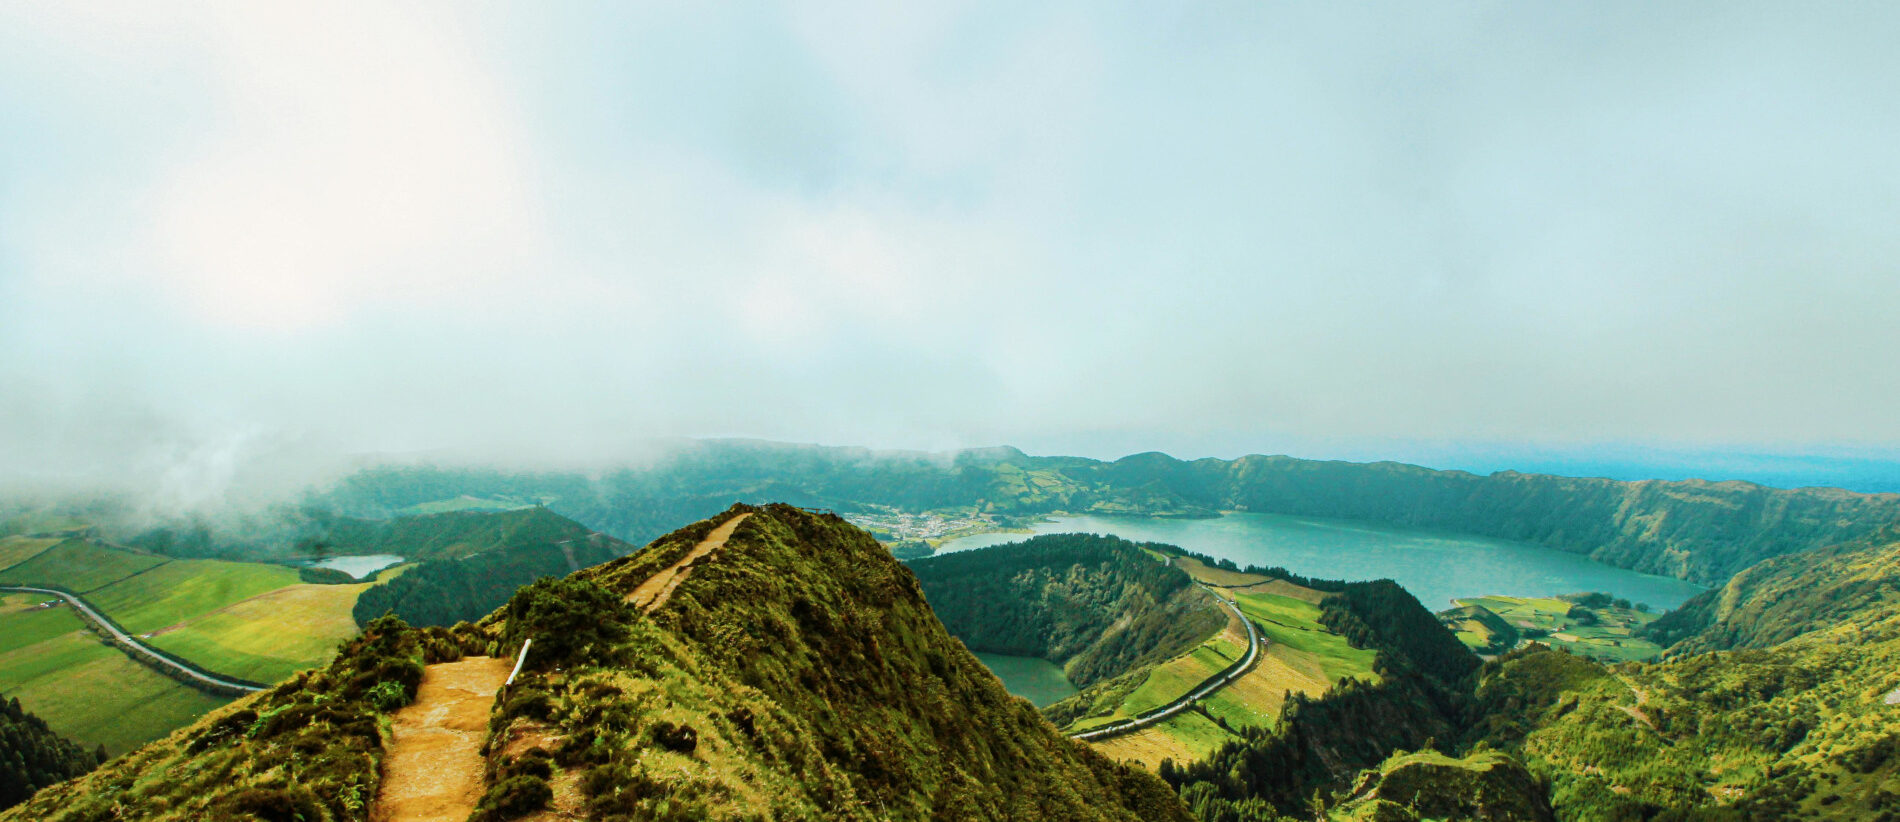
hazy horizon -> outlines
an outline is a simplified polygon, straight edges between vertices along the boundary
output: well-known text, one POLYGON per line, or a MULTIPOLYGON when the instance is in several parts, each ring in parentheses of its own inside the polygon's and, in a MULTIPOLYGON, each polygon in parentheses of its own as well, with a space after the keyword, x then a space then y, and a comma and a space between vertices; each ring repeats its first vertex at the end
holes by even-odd
POLYGON ((1105 459, 1153 449, 1188 458, 1256 453, 1637 478, 1642 474, 1900 491, 1900 324, 1900 151, 1896 7, 1695 3, 1659 8, 1377 4, 1359 7, 793 4, 749 6, 338 3, 315 7, 21 2, 0 12, 0 487, 113 483, 214 500, 239 477, 273 488, 338 470, 355 455, 449 452, 526 466, 633 457, 653 438, 717 435, 932 451, 994 445, 1105 459))

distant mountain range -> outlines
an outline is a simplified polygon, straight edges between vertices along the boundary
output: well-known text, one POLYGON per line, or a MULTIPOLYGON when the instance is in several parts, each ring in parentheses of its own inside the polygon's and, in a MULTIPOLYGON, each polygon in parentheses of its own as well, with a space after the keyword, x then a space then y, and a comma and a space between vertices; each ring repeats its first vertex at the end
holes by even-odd
POLYGON ((1537 543, 1622 567, 1714 585, 1762 559, 1857 539, 1900 519, 1900 494, 1869 495, 1824 488, 1777 489, 1741 482, 1623 481, 1501 472, 1485 476, 1392 463, 1327 462, 1268 456, 1183 461, 1156 452, 1108 462, 1072 457, 1032 457, 1010 447, 929 454, 735 440, 689 441, 649 464, 596 474, 507 472, 502 470, 419 466, 370 469, 350 477, 310 501, 344 513, 378 517, 461 495, 537 501, 579 522, 637 545, 691 519, 710 515, 734 501, 782 501, 847 511, 886 507, 903 510, 968 509, 1018 517, 1058 512, 1196 517, 1232 510, 1337 518, 1433 528, 1537 543))

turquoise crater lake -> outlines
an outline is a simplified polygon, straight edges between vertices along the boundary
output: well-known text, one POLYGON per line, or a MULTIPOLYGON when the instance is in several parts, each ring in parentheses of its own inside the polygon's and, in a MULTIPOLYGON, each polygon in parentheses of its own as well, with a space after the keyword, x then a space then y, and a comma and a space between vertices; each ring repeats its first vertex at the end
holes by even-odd
MULTIPOLYGON (((1432 611, 1450 608, 1454 598, 1487 595, 1542 596, 1599 590, 1662 610, 1677 607, 1704 588, 1690 582, 1617 568, 1581 556, 1539 545, 1438 531, 1350 521, 1251 513, 1231 513, 1211 519, 1175 519, 1140 517, 1058 516, 1032 526, 1036 534, 1079 532, 1116 535, 1130 540, 1166 543, 1242 565, 1280 566, 1309 577, 1346 580, 1395 579, 1432 611)), ((985 533, 948 541, 939 551, 966 550, 1024 540, 1029 534, 985 533)))

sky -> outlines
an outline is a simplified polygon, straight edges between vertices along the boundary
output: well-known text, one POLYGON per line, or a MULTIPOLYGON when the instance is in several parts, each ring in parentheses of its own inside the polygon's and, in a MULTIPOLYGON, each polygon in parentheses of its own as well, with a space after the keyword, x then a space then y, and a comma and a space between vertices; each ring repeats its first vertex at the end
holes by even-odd
POLYGON ((1699 465, 1741 475, 1752 458, 1889 466, 1900 460, 1900 83, 1900 8, 1891 4, 663 3, 14 3, 0 4, 0 469, 17 484, 112 476, 183 489, 254 466, 376 454, 459 453, 524 464, 611 459, 650 437, 727 435, 924 450, 1011 443, 1039 453, 1387 457, 1470 468, 1699 465))

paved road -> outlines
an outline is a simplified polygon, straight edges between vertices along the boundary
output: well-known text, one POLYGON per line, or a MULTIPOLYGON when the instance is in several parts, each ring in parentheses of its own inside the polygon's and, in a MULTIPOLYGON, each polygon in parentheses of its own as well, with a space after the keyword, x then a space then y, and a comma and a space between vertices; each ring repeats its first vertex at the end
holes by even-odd
POLYGON ((137 639, 122 632, 89 604, 75 595, 55 590, 22 586, 0 586, 0 590, 43 594, 66 601, 89 616, 122 643, 122 646, 151 659, 162 665, 180 672, 192 679, 216 686, 246 692, 263 690, 255 686, 234 682, 207 675, 177 662, 155 651, 137 639))
POLYGON ((1074 739, 1085 741, 1123 733, 1152 725, 1178 714, 1246 673, 1255 661, 1264 644, 1255 627, 1229 599, 1205 585, 1200 586, 1212 594, 1239 619, 1248 633, 1249 645, 1248 653, 1236 664, 1210 678, 1187 694, 1165 705, 1152 709, 1126 721, 1070 735, 1074 739))

